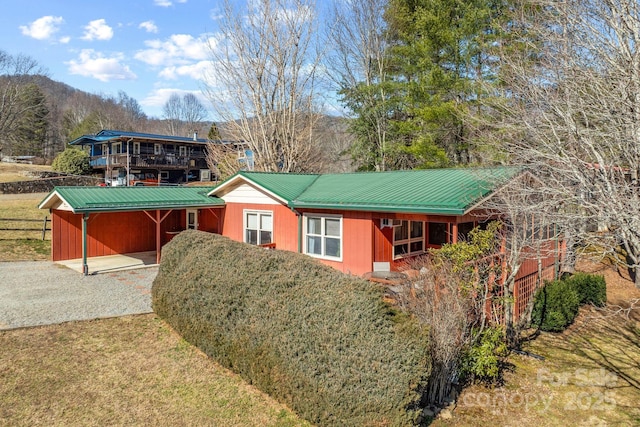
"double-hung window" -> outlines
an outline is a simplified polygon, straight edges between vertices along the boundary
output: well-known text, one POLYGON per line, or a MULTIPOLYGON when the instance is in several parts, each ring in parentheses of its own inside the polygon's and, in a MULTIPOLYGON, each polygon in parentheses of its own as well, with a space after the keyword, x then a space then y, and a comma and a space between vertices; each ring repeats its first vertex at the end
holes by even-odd
POLYGON ((317 257, 337 260, 341 260, 342 254, 342 218, 338 216, 305 215, 305 253, 309 255, 317 257))
POLYGON ((393 244, 394 252, 394 258, 400 258, 406 256, 419 254, 424 252, 424 222, 420 221, 414 221, 402 220, 400 225, 394 227, 394 240, 393 244))
POLYGON ((272 243, 273 239, 273 214, 269 211, 245 211, 244 232, 244 242, 257 245, 263 245, 272 243))

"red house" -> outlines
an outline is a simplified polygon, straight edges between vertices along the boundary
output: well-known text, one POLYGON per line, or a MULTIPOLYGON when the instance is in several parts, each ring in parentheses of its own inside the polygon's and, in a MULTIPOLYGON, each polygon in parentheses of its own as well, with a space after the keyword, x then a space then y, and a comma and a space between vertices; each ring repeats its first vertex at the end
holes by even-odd
MULTIPOLYGON (((81 258, 84 272, 88 274, 87 257, 155 250, 158 263, 162 247, 178 231, 191 228, 223 235, 238 241, 306 254, 345 273, 359 275, 376 270, 397 269, 405 260, 447 243, 454 243, 474 228, 490 219, 479 205, 497 189, 520 174, 517 168, 500 167, 477 169, 443 169, 337 174, 299 174, 240 172, 216 187, 58 187, 39 204, 52 212, 52 257, 54 261, 81 258)), ((516 294, 520 295, 516 311, 521 312, 539 280, 554 278, 559 251, 553 249, 544 259, 525 261, 519 271, 516 294)))
POLYGON ((225 201, 221 233, 235 240, 256 244, 270 244, 279 249, 301 252, 313 257, 343 272, 359 275, 374 270, 374 263, 388 263, 391 268, 407 257, 423 254, 430 248, 436 248, 445 243, 454 243, 477 225, 487 219, 476 206, 498 186, 518 173, 515 168, 495 168, 491 169, 447 169, 313 175, 240 172, 211 191, 209 195, 225 201))

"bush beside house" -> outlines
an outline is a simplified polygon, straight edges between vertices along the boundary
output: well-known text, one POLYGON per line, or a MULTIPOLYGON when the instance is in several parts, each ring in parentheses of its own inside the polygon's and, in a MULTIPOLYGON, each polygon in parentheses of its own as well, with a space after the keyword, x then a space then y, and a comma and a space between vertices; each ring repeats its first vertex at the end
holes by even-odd
POLYGON ((590 304, 600 307, 606 305, 606 283, 603 276, 579 273, 564 279, 550 282, 536 292, 532 316, 532 324, 544 331, 559 332, 567 328, 574 320, 581 305, 590 304))
POLYGON ((81 175, 89 173, 91 170, 89 154, 84 151, 73 147, 67 147, 65 150, 56 156, 52 163, 52 169, 58 171, 70 174, 81 175))
POLYGON ((410 318, 392 309, 382 301, 382 290, 371 283, 345 275, 306 256, 289 252, 269 250, 236 242, 221 236, 193 231, 184 231, 163 248, 162 261, 152 292, 154 310, 185 338, 223 365, 239 373, 249 382, 288 405, 306 419, 318 425, 352 426, 373 425, 414 425, 419 415, 420 391, 429 373, 425 332, 410 318))

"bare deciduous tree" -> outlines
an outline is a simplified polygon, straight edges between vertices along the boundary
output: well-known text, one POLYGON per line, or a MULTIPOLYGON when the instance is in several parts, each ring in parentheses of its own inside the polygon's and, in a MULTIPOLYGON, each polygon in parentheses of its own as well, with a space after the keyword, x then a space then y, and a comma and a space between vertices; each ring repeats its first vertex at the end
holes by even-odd
POLYGON ((10 153, 21 141, 17 131, 22 117, 31 112, 43 108, 45 101, 43 97, 34 103, 32 98, 25 96, 29 86, 29 78, 36 75, 46 75, 46 71, 32 58, 21 54, 13 56, 0 49, 0 152, 10 153))
POLYGON ((317 18, 313 0, 259 0, 254 2, 249 2, 245 10, 237 11, 230 1, 226 1, 219 42, 210 44, 212 59, 212 71, 207 80, 207 93, 212 102, 218 121, 225 122, 225 128, 230 138, 247 144, 254 154, 256 169, 268 171, 307 171, 317 169, 318 148, 314 127, 319 116, 317 100, 317 76, 320 56, 313 41, 317 30, 317 18))
POLYGON ((388 112, 382 105, 387 101, 388 95, 384 84, 387 79, 386 51, 388 44, 386 33, 386 24, 383 13, 388 0, 349 0, 334 2, 332 24, 327 37, 332 48, 327 61, 331 70, 330 75, 337 89, 352 112, 360 115, 365 124, 354 131, 360 140, 361 149, 356 151, 360 156, 373 149, 370 160, 360 160, 370 164, 375 170, 386 170, 386 146, 388 122, 388 112))
POLYGON ((167 101, 163 106, 163 118, 165 121, 169 135, 177 136, 179 134, 181 126, 182 106, 182 100, 178 94, 173 93, 167 101))
POLYGON ((505 120, 502 124, 502 135, 510 134, 505 145, 512 159, 537 169, 544 184, 543 196, 563 202, 555 209, 557 222, 562 223, 577 236, 599 248, 601 254, 612 253, 622 248, 626 257, 626 264, 640 287, 640 193, 638 183, 640 168, 640 4, 635 0, 569 0, 561 2, 543 0, 534 2, 525 2, 512 26, 512 31, 523 30, 513 38, 531 48, 520 52, 511 49, 504 55, 503 78, 507 89, 507 102, 499 108, 505 120), (595 232, 586 232, 582 229, 585 223, 595 232))

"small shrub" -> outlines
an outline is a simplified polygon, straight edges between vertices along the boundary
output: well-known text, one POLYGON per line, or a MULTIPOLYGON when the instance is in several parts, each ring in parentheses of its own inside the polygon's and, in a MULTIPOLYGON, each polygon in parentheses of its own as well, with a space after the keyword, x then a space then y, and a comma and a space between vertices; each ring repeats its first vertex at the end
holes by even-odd
POLYGON ((53 170, 70 174, 81 175, 89 173, 91 170, 89 155, 84 151, 74 147, 68 147, 53 160, 52 165, 53 170))
POLYGON ((292 408, 303 417, 317 425, 353 426, 372 425, 415 425, 419 412, 420 393, 428 376, 427 343, 423 329, 410 317, 392 309, 382 301, 382 290, 371 283, 345 275, 302 254, 261 248, 233 241, 221 236, 194 231, 184 231, 163 248, 162 261, 152 289, 153 309, 187 340, 196 345, 216 361, 240 374, 249 382, 292 408))
POLYGON ((604 307, 606 304, 606 283, 604 277, 600 275, 595 275, 584 273, 578 273, 565 280, 574 286, 580 297, 580 304, 592 304, 598 307, 604 307))
POLYGON ((534 298, 534 305, 532 315, 532 324, 539 327, 542 331, 559 332, 563 330, 573 322, 578 312, 580 304, 580 297, 576 288, 571 282, 564 280, 557 280, 548 283, 538 290, 534 298))
POLYGON ((502 358, 508 354, 508 349, 504 339, 504 332, 499 328, 485 328, 480 334, 477 342, 468 349, 463 355, 461 359, 461 375, 465 380, 472 381, 479 381, 489 385, 496 383, 500 379, 502 358))

